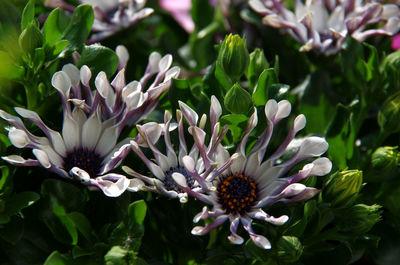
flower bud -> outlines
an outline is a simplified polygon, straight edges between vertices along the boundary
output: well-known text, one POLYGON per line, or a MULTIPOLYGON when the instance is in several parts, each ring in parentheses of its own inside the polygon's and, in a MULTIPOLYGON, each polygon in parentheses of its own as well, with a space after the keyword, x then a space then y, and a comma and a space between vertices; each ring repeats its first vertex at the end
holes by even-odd
POLYGON ((217 60, 217 63, 222 69, 231 79, 232 83, 238 81, 242 75, 246 72, 249 64, 249 55, 246 44, 246 40, 238 35, 229 34, 224 40, 221 45, 217 60))
POLYGON ((244 89, 237 83, 235 83, 227 93, 225 96, 224 100, 224 104, 227 109, 232 113, 237 114, 247 114, 252 106, 253 106, 252 99, 249 93, 244 89))
POLYGON ((323 200, 331 203, 333 207, 339 208, 346 207, 350 207, 355 201, 362 186, 362 171, 358 170, 343 170, 345 171, 338 172, 332 175, 328 181, 327 184, 323 190, 322 195, 323 200))
POLYGON ((368 232, 375 224, 381 220, 381 215, 382 211, 380 211, 381 206, 375 204, 370 206, 363 204, 358 204, 351 207, 345 212, 345 216, 344 221, 340 226, 342 231, 351 233, 356 234, 363 234, 368 232))
POLYGON ((42 46, 43 42, 43 35, 37 26, 33 21, 32 23, 27 26, 20 35, 19 38, 19 44, 25 53, 28 53, 33 54, 34 50, 37 48, 42 46))
POLYGON ((254 87, 260 75, 263 71, 269 67, 268 61, 265 57, 263 50, 256 48, 250 55, 250 61, 247 73, 248 80, 249 78, 250 87, 254 87))
POLYGON ((291 236, 282 236, 277 243, 279 260, 289 263, 295 262, 299 259, 302 254, 303 250, 303 247, 301 243, 297 237, 291 236))
POLYGON ((399 124, 400 116, 400 91, 398 91, 388 98, 387 99, 383 104, 378 114, 378 123, 381 128, 382 131, 385 131, 390 133, 394 133, 400 131, 400 122, 399 124))
POLYGON ((383 147, 380 147, 377 149, 375 151, 372 155, 371 162, 372 162, 372 166, 376 169, 387 171, 391 171, 392 170, 399 165, 400 158, 400 154, 398 150, 397 152, 398 147, 396 146, 394 147, 387 146, 383 147))

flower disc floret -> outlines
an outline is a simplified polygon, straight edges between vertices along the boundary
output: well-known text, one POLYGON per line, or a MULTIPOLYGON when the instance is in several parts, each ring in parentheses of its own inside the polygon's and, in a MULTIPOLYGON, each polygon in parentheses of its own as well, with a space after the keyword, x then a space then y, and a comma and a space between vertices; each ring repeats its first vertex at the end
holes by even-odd
POLYGON ((169 190, 173 190, 177 192, 181 192, 181 189, 178 187, 173 179, 172 174, 177 173, 181 174, 184 176, 189 187, 192 188, 194 185, 195 181, 193 177, 181 166, 176 166, 178 167, 172 167, 167 171, 166 172, 166 176, 163 181, 164 184, 166 189, 169 190))
POLYGON ((254 206, 257 199, 258 189, 256 184, 251 177, 248 177, 243 174, 232 174, 221 177, 217 186, 217 195, 219 203, 225 211, 229 214, 237 215, 238 214, 243 215, 247 212, 254 206))
POLYGON ((86 171, 90 176, 94 176, 98 175, 103 164, 104 158, 98 154, 94 151, 86 148, 79 148, 67 153, 64 159, 63 163, 63 167, 67 173, 74 167, 78 167, 86 171))

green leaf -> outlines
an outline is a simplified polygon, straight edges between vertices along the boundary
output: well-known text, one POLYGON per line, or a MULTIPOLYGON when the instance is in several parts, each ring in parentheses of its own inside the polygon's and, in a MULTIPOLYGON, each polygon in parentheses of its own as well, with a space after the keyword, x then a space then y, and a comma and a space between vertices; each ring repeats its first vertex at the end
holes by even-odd
POLYGON ((13 215, 18 213, 24 208, 28 207, 34 203, 40 198, 39 194, 38 194, 34 192, 27 191, 16 194, 10 198, 6 206, 6 210, 8 215, 13 215))
POLYGON ((80 5, 75 9, 70 22, 68 26, 62 35, 62 39, 68 40, 69 42, 68 48, 72 51, 80 48, 84 43, 88 37, 94 20, 94 15, 92 7, 89 5, 80 5))
POLYGON ((351 136, 351 122, 352 113, 348 107, 338 104, 336 108, 336 112, 327 130, 326 134, 326 138, 328 142, 330 147, 328 151, 329 152, 329 156, 337 167, 343 169, 347 167, 347 159, 351 158, 354 149, 353 145, 349 145, 348 143, 350 140, 353 144, 354 140, 351 136))
POLYGON ((248 117, 242 114, 230 114, 222 116, 220 120, 222 125, 228 124, 229 125, 229 129, 232 134, 233 140, 234 143, 238 142, 241 137, 243 131, 246 127, 247 121, 248 121, 248 117))
POLYGON ((46 179, 42 184, 41 191, 42 197, 49 197, 54 200, 60 205, 64 206, 68 212, 78 210, 82 208, 87 199, 82 191, 72 184, 64 182, 64 181, 56 179, 46 179))
POLYGON ((102 46, 98 44, 94 44, 89 46, 84 46, 81 55, 79 62, 77 63, 77 67, 79 68, 86 64, 90 68, 92 72, 92 76, 96 76, 100 71, 104 71, 109 79, 114 74, 117 69, 118 65, 118 57, 114 51, 106 47, 102 46))
POLYGON ((300 92, 302 94, 301 97, 299 113, 301 113, 305 115, 307 119, 307 125, 304 130, 306 134, 324 134, 331 120, 330 117, 334 117, 335 109, 331 102, 331 97, 327 97, 330 95, 331 79, 327 72, 318 72, 312 74, 304 86, 304 90, 300 92))
POLYGON ((1 173, 0 184, 0 196, 3 197, 7 197, 11 191, 12 189, 10 185, 6 185, 6 184, 10 184, 10 180, 9 169, 7 166, 0 166, 1 173))
POLYGON ((86 216, 79 212, 73 212, 68 214, 68 216, 74 223, 78 231, 83 235, 85 239, 92 243, 96 241, 96 237, 92 228, 89 221, 86 216))
POLYGON ((58 252, 59 251, 53 251, 48 257, 44 263, 44 265, 73 265, 74 263, 69 259, 63 255, 58 252))
POLYGON ((76 245, 78 241, 78 234, 77 229, 74 222, 73 221, 67 214, 63 206, 54 203, 53 208, 53 213, 57 216, 59 221, 64 227, 68 233, 70 237, 70 240, 66 239, 70 242, 71 245, 76 245))
POLYGON ((232 87, 227 93, 224 99, 224 104, 227 110, 228 109, 231 113, 238 114, 248 114, 250 110, 253 106, 253 103, 250 94, 237 83, 232 86, 232 87))
POLYGON ((43 43, 43 35, 36 24, 33 22, 26 27, 20 35, 18 41, 20 46, 24 52, 32 55, 36 48, 41 47, 43 43))
POLYGON ((256 84, 259 77, 263 71, 269 67, 268 61, 266 59, 263 50, 256 48, 250 55, 250 61, 247 72, 247 76, 249 83, 250 90, 249 88, 249 90, 254 92, 254 88, 256 84))
POLYGON ((255 106, 261 106, 265 105, 269 98, 268 97, 268 91, 269 87, 273 84, 278 83, 278 81, 277 77, 273 68, 269 68, 271 69, 265 69, 260 75, 252 96, 252 100, 253 100, 255 106))
POLYGON ((147 206, 145 202, 146 201, 141 200, 139 201, 133 202, 133 203, 129 205, 128 212, 128 216, 129 218, 128 222, 132 222, 133 221, 137 224, 142 225, 146 215, 147 210, 147 206))
POLYGON ((23 11, 21 21, 21 29, 22 31, 34 20, 35 10, 34 0, 30 0, 26 5, 23 11))
POLYGON ((69 23, 69 19, 60 8, 56 8, 50 13, 45 22, 43 28, 43 32, 45 43, 49 45, 50 46, 55 46, 62 36, 64 31, 67 27, 69 23))
POLYGON ((113 246, 107 253, 104 257, 105 264, 108 265, 122 265, 135 264, 133 263, 132 262, 132 258, 133 258, 130 252, 131 251, 126 250, 120 246, 113 246))

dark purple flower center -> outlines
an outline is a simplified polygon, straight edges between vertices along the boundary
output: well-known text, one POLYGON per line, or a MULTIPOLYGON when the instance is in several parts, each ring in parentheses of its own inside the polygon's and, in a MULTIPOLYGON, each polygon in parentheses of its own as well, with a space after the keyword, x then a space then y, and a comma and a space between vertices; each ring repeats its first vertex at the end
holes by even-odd
POLYGON ((193 178, 183 167, 179 166, 177 167, 172 167, 166 172, 166 176, 163 182, 166 189, 166 190, 171 191, 173 190, 177 192, 181 192, 181 190, 176 184, 172 177, 172 174, 175 173, 179 173, 183 175, 186 179, 187 184, 191 189, 193 186, 195 181, 193 178))
POLYGON ((251 177, 248 177, 242 174, 236 174, 232 175, 229 175, 221 177, 217 186, 217 193, 218 201, 226 213, 235 215, 238 214, 243 215, 250 210, 252 206, 254 206, 257 200, 258 189, 256 184, 251 177))
POLYGON ((100 172, 104 159, 93 150, 89 150, 85 148, 81 148, 68 152, 64 159, 64 163, 63 168, 68 172, 74 167, 78 167, 84 170, 92 177, 97 176, 100 172))

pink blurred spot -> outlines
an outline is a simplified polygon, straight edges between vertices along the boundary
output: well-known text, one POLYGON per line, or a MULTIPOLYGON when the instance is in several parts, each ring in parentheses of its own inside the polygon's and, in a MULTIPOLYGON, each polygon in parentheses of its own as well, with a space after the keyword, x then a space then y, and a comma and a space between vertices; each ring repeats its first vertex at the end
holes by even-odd
POLYGON ((393 50, 400 50, 400 34, 398 34, 392 37, 392 42, 391 46, 393 50))
POLYGON ((178 23, 186 32, 191 33, 194 31, 194 23, 191 16, 190 12, 191 8, 191 0, 159 0, 159 5, 165 10, 169 12, 178 23))

